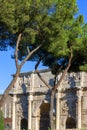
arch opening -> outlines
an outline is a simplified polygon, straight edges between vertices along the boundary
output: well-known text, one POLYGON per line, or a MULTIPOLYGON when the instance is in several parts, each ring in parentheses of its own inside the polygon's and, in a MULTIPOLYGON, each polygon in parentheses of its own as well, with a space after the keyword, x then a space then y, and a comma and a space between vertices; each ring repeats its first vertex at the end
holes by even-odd
POLYGON ((50 109, 50 104, 48 103, 43 103, 40 107, 40 130, 48 130, 50 123, 49 113, 50 109))
POLYGON ((28 123, 27 119, 23 118, 21 121, 21 130, 24 130, 22 129, 27 130, 28 128, 28 123))
POLYGON ((66 129, 71 129, 76 128, 76 123, 74 119, 75 118, 70 117, 68 119, 67 117, 66 124, 66 129))

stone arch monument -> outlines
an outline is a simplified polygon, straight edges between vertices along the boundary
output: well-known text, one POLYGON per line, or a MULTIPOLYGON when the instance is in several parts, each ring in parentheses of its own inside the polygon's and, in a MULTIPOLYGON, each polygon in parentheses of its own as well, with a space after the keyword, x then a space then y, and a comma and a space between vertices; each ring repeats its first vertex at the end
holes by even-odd
MULTIPOLYGON (((33 71, 34 72, 21 73, 17 81, 14 86, 14 87, 10 93, 11 103, 11 107, 10 104, 8 109, 7 100, 6 102, 2 109, 6 120, 8 115, 8 119, 11 119, 10 122, 12 125, 12 130, 20 130, 25 126, 27 120, 27 124, 28 130, 44 130, 45 125, 46 126, 45 130, 49 127, 49 116, 50 98, 49 89, 47 88, 39 78, 35 72, 33 71), (24 124, 23 122, 23 126, 21 125, 22 121, 25 122, 24 124), (48 121, 46 125, 44 121, 48 121), (11 112, 10 110, 11 108, 11 112)), ((87 73, 83 72, 79 73, 67 73, 60 87, 57 91, 55 97, 54 110, 55 130, 64 130, 70 127, 69 124, 70 122, 72 127, 81 128, 87 128, 87 81, 87 73)), ((45 69, 47 70, 40 70, 39 72, 48 83, 49 84, 53 84, 54 75, 52 75, 49 69, 45 69)), ((58 74, 58 78, 60 77, 58 74)), ((10 101, 9 99, 8 103, 10 101)))

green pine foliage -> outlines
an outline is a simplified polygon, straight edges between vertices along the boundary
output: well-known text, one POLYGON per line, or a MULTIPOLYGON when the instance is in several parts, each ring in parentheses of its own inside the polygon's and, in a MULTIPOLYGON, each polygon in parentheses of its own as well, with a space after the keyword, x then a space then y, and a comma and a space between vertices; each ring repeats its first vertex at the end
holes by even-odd
POLYGON ((59 68, 61 64, 58 62, 61 58, 65 60, 64 66, 63 69, 64 69, 68 62, 69 57, 71 48, 72 48, 73 52, 73 60, 72 64, 70 68, 73 71, 79 70, 84 71, 86 71, 87 55, 87 26, 85 23, 84 25, 84 20, 82 15, 78 15, 78 8, 76 4, 76 0, 47 0, 4 0, 0 0, 0 8, 1 6, 0 13, 0 27, 1 31, 0 36, 0 50, 2 50, 7 47, 10 46, 14 48, 16 44, 17 39, 20 32, 22 33, 22 37, 21 42, 19 48, 19 59, 22 60, 27 54, 27 48, 28 46, 30 50, 32 50, 43 42, 44 42, 44 44, 42 48, 30 59, 28 60, 36 60, 41 56, 45 57, 43 61, 43 64, 48 66, 51 68, 56 68, 54 67, 59 68), (51 64, 49 64, 50 62, 49 59, 54 61, 56 62, 51 62, 51 64))
POLYGON ((5 47, 6 44, 8 44, 4 41, 8 40, 10 46, 15 47, 16 41, 19 33, 22 32, 22 37, 21 46, 20 44, 21 55, 25 55, 26 53, 26 46, 31 46, 33 44, 41 44, 43 35, 42 37, 43 28, 46 27, 44 37, 47 31, 48 32, 49 32, 49 28, 48 26, 50 19, 50 15, 49 17, 48 13, 50 9, 56 2, 54 2, 54 0, 47 1, 45 0, 44 1, 40 0, 33 1, 31 0, 0 0, 0 8, 1 6, 0 13, 0 24, 2 31, 1 29, 0 37, 1 43, 3 42, 2 46, 5 47), (39 37, 38 42, 36 42, 38 35, 39 37), (25 49, 21 50, 23 48, 25 49), (25 52, 22 51, 24 50, 25 52))
POLYGON ((52 34, 50 38, 50 44, 48 47, 47 53, 48 53, 43 60, 43 65, 45 65, 49 66, 54 74, 56 74, 58 68, 59 70, 60 66, 64 66, 61 68, 64 70, 68 63, 68 62, 70 55, 71 47, 72 49, 73 57, 69 71, 86 71, 87 73, 87 24, 84 23, 84 19, 82 15, 77 16, 77 17, 75 16, 78 10, 77 6, 76 5, 76 1, 71 1, 65 0, 67 1, 59 1, 57 7, 56 7, 58 11, 54 13, 51 22, 53 23, 52 30, 52 34))

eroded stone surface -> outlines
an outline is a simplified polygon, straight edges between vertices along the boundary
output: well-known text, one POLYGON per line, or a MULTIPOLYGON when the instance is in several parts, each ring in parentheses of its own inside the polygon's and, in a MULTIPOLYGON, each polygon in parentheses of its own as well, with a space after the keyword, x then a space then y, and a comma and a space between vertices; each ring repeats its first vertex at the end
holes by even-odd
MULTIPOLYGON (((35 72, 30 72, 28 73, 24 73, 20 74, 20 75, 12 90, 3 107, 2 108, 5 120, 5 126, 6 130, 9 128, 9 130, 20 130, 24 128, 26 128, 30 130, 48 130, 49 124, 49 120, 50 100, 50 95, 49 90, 39 78, 35 72), (14 97, 15 95, 15 99, 14 101, 14 97)), ((54 115, 54 126, 55 130, 62 130, 76 128, 87 128, 87 73, 82 72, 82 73, 67 73, 61 85, 56 94, 54 104, 54 111, 53 109, 54 115)), ((54 79, 54 75, 51 74, 50 70, 43 70, 39 72, 44 78, 47 82, 49 84, 53 86, 54 79)), ((62 74, 58 75, 56 83, 59 79, 61 75, 62 74)))

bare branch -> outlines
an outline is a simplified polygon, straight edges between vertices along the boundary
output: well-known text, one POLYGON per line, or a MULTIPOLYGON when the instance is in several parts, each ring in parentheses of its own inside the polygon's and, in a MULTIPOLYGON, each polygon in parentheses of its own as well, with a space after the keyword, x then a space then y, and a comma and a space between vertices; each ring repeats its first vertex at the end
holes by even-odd
POLYGON ((40 46, 41 48, 44 43, 45 42, 43 42, 39 45, 33 50, 29 53, 28 54, 21 63, 20 65, 20 69, 28 59, 38 50, 39 50, 40 46))
POLYGON ((63 65, 61 65, 57 71, 57 72, 54 78, 54 85, 55 87, 56 80, 59 73, 62 69, 63 67, 63 65))
POLYGON ((35 66, 35 71, 42 82, 51 90, 52 88, 44 79, 40 74, 37 69, 42 59, 43 58, 40 58, 35 66))
POLYGON ((17 71, 14 77, 11 82, 6 89, 0 100, 0 110, 2 106, 5 102, 9 94, 9 93, 12 89, 14 85, 17 80, 19 73, 19 71, 17 71))
POLYGON ((57 85, 53 88, 54 91, 59 87, 64 77, 69 69, 71 65, 73 55, 72 50, 71 48, 70 55, 70 56, 68 64, 66 68, 62 74, 62 76, 61 76, 59 81, 57 85))
POLYGON ((30 52, 30 50, 28 46, 27 47, 28 55, 30 52))
POLYGON ((16 67, 18 70, 18 49, 20 42, 22 34, 23 33, 20 33, 17 40, 15 52, 15 61, 16 67))
MULTIPOLYGON (((28 54, 26 57, 21 63, 20 65, 18 64, 18 47, 19 47, 20 41, 21 40, 21 36, 23 35, 20 33, 17 40, 17 39, 16 48, 15 48, 16 50, 15 50, 15 64, 16 64, 16 72, 12 81, 9 85, 5 91, 0 101, 0 109, 5 102, 5 101, 10 91, 13 87, 16 81, 17 81, 17 79, 20 73, 21 69, 24 64, 30 58, 31 55, 33 55, 34 52, 36 52, 43 45, 43 43, 38 46, 38 47, 36 47, 33 51, 30 52, 30 55, 28 51, 28 54)), ((29 50, 28 50, 29 51, 29 50)))

